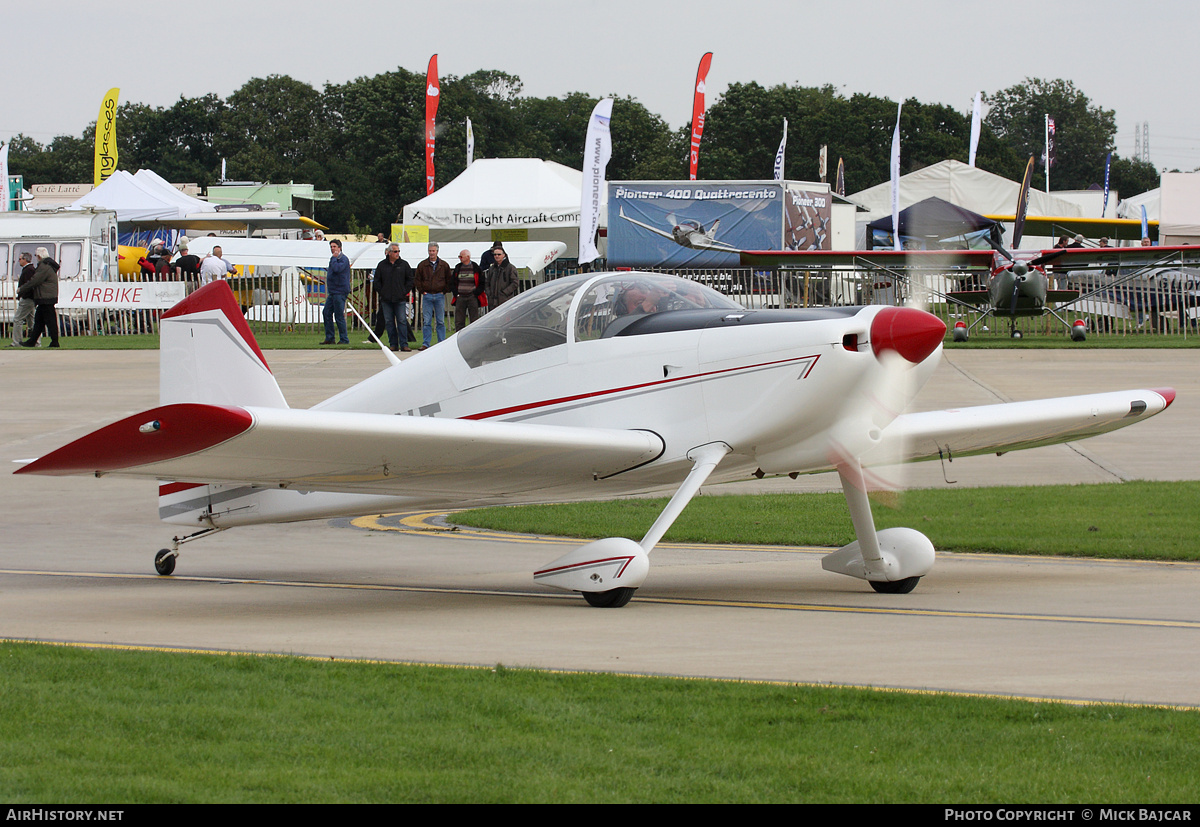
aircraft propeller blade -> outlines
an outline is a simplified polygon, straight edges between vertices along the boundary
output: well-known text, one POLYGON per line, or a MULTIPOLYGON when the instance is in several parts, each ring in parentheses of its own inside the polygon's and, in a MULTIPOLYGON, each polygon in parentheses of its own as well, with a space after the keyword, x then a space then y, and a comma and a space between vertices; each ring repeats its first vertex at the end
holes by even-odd
MULTIPOLYGON (((914 307, 885 307, 876 316, 871 325, 870 340, 876 363, 866 372, 857 391, 849 395, 830 441, 831 454, 839 466, 858 468, 861 455, 879 444, 883 430, 907 407, 917 390, 917 366, 931 356, 942 343, 947 327, 938 317, 914 307)), ((896 463, 885 460, 876 464, 889 466, 887 474, 871 469, 862 469, 862 480, 868 491, 900 491, 904 487, 902 458, 906 447, 894 440, 896 463)))
POLYGON ((1011 253, 1000 244, 991 238, 989 237, 985 239, 990 246, 999 254, 1010 262, 1014 262, 1015 261, 1011 253))
POLYGON ((1012 244, 1013 249, 1018 249, 1023 233, 1023 229, 1027 211, 1034 164, 1034 158, 1030 156, 1019 192, 1014 221, 1012 244))

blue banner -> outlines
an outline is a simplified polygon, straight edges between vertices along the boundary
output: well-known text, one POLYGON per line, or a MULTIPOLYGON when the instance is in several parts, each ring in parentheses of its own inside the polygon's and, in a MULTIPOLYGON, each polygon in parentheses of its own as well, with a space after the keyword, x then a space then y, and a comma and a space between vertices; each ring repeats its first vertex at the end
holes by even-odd
POLYGON ((1103 203, 1101 217, 1105 217, 1109 198, 1110 188, 1110 180, 1111 160, 1112 154, 1110 151, 1106 156, 1104 179, 1104 190, 1103 203))
POLYGON ((610 182, 608 192, 608 264, 617 267, 735 267, 739 265, 739 250, 783 250, 784 185, 776 182, 750 181, 645 181, 639 182, 610 182))

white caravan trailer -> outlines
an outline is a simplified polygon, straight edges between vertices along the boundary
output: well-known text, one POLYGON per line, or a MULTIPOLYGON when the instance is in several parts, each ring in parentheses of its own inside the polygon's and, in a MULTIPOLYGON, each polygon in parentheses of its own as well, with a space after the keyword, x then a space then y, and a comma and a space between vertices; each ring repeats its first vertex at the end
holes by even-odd
POLYGON ((18 259, 23 251, 33 255, 38 247, 45 247, 50 256, 60 264, 59 281, 114 281, 118 279, 118 237, 116 212, 109 210, 84 209, 38 212, 0 212, 0 320, 7 322, 14 318, 17 282, 21 271, 18 259))

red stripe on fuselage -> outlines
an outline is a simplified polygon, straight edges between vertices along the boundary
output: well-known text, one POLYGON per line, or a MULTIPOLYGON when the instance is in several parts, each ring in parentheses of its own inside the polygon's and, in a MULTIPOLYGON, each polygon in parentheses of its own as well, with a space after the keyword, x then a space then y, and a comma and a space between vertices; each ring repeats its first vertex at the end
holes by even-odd
POLYGON ((807 378, 820 356, 817 354, 808 356, 700 373, 617 388, 557 398, 468 415, 460 418, 470 420, 480 420, 528 410, 537 409, 580 400, 612 395, 712 376, 812 360, 809 367, 800 378, 807 378))

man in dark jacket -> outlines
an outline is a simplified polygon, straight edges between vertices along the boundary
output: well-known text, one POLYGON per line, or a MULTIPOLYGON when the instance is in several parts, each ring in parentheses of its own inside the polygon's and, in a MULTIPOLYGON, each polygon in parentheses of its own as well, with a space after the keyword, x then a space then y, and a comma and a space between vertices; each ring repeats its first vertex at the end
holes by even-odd
POLYGON ((321 345, 334 345, 334 327, 336 322, 339 344, 349 344, 345 315, 346 300, 351 290, 351 269, 349 259, 343 254, 341 242, 333 239, 330 243, 331 257, 325 280, 327 296, 323 311, 325 338, 321 345))
POLYGON ((429 257, 418 264, 415 277, 415 288, 420 295, 423 324, 423 342, 419 350, 427 349, 432 343, 433 322, 436 317, 436 328, 439 342, 445 340, 445 294, 452 289, 453 277, 449 264, 439 257, 439 245, 435 242, 430 242, 428 246, 429 257))
POLYGON ((519 293, 519 280, 517 270, 508 259, 503 248, 493 248, 494 262, 485 274, 486 290, 489 310, 493 310, 519 293))
POLYGON ((374 290, 378 298, 389 340, 391 350, 407 352, 411 350, 407 344, 409 337, 406 314, 406 307, 409 293, 413 290, 414 276, 411 267, 400 255, 399 245, 391 242, 387 247, 385 259, 376 266, 374 278, 374 290))
MULTIPOLYGON (((31 327, 36 305, 32 298, 21 297, 18 301, 18 305, 14 318, 12 332, 12 347, 20 346, 25 329, 31 327)), ((18 261, 22 268, 18 283, 18 292, 33 278, 36 268, 32 261, 32 255, 27 252, 21 252, 18 261)))
POLYGON ((51 339, 50 347, 59 348, 59 335, 55 305, 58 297, 58 277, 59 265, 50 256, 46 247, 38 247, 35 252, 38 263, 33 276, 24 287, 20 287, 18 293, 20 297, 32 298, 36 305, 34 317, 34 325, 29 337, 20 343, 25 347, 35 347, 42 332, 47 332, 51 339))

